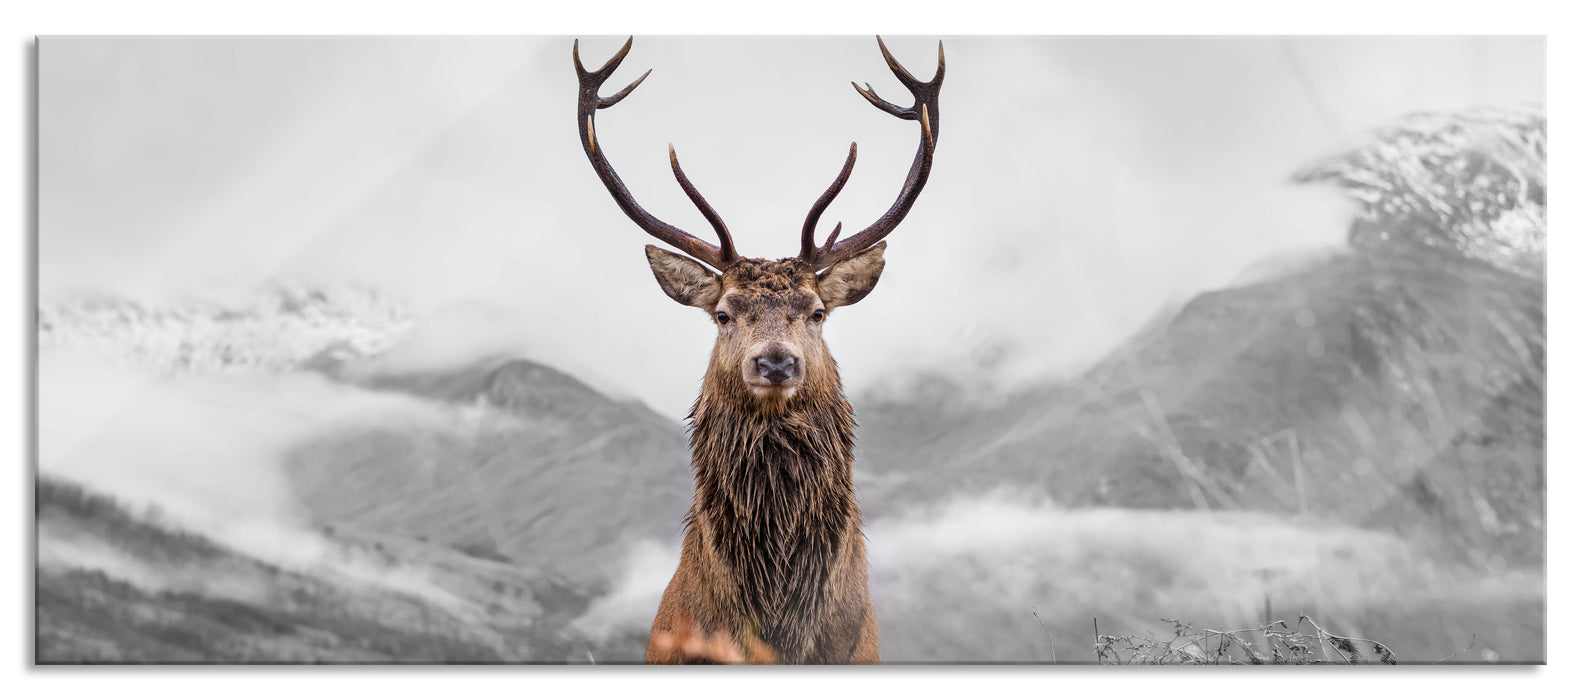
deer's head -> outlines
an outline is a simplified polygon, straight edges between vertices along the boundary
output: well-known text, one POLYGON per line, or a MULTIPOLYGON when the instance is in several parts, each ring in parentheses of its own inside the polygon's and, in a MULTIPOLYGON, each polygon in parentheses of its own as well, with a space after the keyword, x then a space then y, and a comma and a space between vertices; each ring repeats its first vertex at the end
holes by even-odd
POLYGON ((573 56, 579 80, 578 125, 583 147, 594 169, 623 211, 647 233, 688 254, 683 256, 652 245, 646 247, 649 264, 662 290, 675 301, 707 312, 718 332, 707 381, 718 387, 766 405, 780 405, 802 394, 839 390, 838 374, 821 335, 823 326, 834 309, 861 301, 875 286, 883 269, 884 238, 901 222, 920 193, 929 175, 939 126, 938 95, 945 71, 942 42, 936 74, 929 82, 917 80, 896 61, 880 39, 879 48, 892 71, 914 96, 914 104, 906 109, 879 98, 872 88, 853 87, 874 106, 896 117, 920 122, 920 144, 907 179, 896 201, 874 224, 842 240, 838 223, 821 246, 814 244, 817 220, 850 178, 856 156, 855 142, 836 181, 817 199, 802 226, 800 251, 796 257, 772 260, 739 257, 724 222, 686 177, 671 147, 669 160, 678 183, 714 229, 720 245, 715 246, 655 217, 639 206, 602 153, 594 128, 595 111, 617 104, 647 78, 648 72, 610 98, 597 93, 633 45, 630 38, 617 54, 595 72, 584 70, 574 41, 573 56))
POLYGON ((791 400, 805 384, 824 390, 839 389, 835 366, 821 335, 823 327, 834 308, 858 302, 873 289, 884 266, 882 242, 853 258, 834 265, 819 275, 809 263, 795 257, 781 260, 738 259, 718 275, 689 258, 647 245, 649 263, 663 291, 677 302, 709 312, 718 334, 710 365, 710 378, 724 388, 741 389, 758 400, 791 400))

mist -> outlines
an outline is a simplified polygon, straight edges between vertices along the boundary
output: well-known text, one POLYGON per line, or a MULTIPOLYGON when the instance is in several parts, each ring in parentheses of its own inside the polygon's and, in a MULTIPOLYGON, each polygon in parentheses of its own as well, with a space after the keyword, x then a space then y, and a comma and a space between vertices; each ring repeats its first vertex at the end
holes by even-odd
MULTIPOLYGON (((867 527, 870 584, 886 662, 1048 661, 1049 645, 1037 619, 1046 624, 1061 662, 1093 661, 1091 639, 1095 615, 1106 633, 1169 634, 1171 626, 1161 618, 1179 618, 1201 629, 1235 629, 1281 618, 1294 625, 1301 614, 1315 615, 1342 633, 1370 633, 1413 642, 1439 611, 1487 610, 1492 617, 1512 612, 1544 594, 1543 571, 1515 569, 1491 575, 1441 563, 1395 536, 1327 521, 1251 512, 1165 511, 1112 508, 1066 508, 1007 489, 989 489, 873 521, 867 527)), ((576 624, 594 639, 646 634, 678 553, 656 541, 634 544, 624 573, 576 624)), ((1509 629, 1523 616, 1512 613, 1502 626, 1489 625, 1478 630, 1487 647, 1526 631, 1509 629)), ((1440 649, 1403 647, 1407 658, 1434 660, 1440 649)), ((1458 638, 1449 635, 1428 641, 1443 645, 1458 638)))
MULTIPOLYGON (((371 424, 476 438, 479 430, 511 430, 515 420, 479 406, 449 406, 403 396, 368 391, 303 373, 273 374, 162 374, 138 367, 114 367, 94 356, 60 350, 44 354, 40 363, 39 449, 41 475, 62 478, 108 495, 136 510, 156 513, 160 520, 266 562, 297 569, 328 568, 338 574, 369 583, 400 588, 427 597, 444 597, 440 589, 355 555, 322 537, 281 463, 287 451, 311 438, 371 424)), ((133 581, 154 582, 157 573, 135 568, 127 558, 99 548, 66 542, 60 552, 53 549, 58 538, 47 537, 48 560, 56 559, 120 571, 133 581)), ((161 578, 164 587, 181 586, 161 578)))

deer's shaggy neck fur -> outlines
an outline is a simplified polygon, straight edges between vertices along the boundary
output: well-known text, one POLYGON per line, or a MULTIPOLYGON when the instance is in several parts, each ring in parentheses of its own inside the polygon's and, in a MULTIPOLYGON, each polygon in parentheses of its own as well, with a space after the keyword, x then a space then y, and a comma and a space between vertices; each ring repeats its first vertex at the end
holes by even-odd
POLYGON ((713 368, 693 411, 691 444, 697 494, 688 518, 687 543, 700 565, 705 606, 724 618, 743 620, 752 628, 735 632, 755 634, 771 645, 786 663, 845 663, 850 657, 867 610, 866 560, 852 478, 855 421, 833 368, 808 382, 790 399, 769 404, 753 398, 739 380, 732 381, 733 367, 713 368))

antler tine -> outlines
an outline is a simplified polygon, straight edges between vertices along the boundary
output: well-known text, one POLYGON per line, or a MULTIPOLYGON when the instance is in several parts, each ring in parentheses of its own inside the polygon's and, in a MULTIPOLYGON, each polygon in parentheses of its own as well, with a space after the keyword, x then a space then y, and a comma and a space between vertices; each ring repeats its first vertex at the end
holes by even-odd
POLYGON ((824 249, 827 249, 834 245, 835 241, 838 239, 842 226, 842 222, 837 222, 836 226, 834 227, 824 245, 824 249))
POLYGON ((899 118, 910 119, 907 109, 889 102, 879 97, 870 84, 864 83, 865 89, 852 82, 853 87, 866 99, 875 106, 899 118))
POLYGON ((722 219, 690 181, 679 164, 673 144, 669 148, 669 156, 674 176, 689 198, 705 217, 715 231, 720 241, 719 254, 722 262, 729 262, 737 257, 731 237, 725 224, 722 219))
MULTIPOLYGON (((585 70, 580 60, 579 51, 579 40, 574 39, 573 54, 575 66, 579 76, 579 81, 585 81, 590 78, 595 78, 600 86, 608 79, 619 66, 631 49, 634 37, 630 37, 616 54, 597 70, 591 73, 585 70)), ((614 95, 607 98, 600 98, 598 108, 606 108, 612 106, 623 99, 648 77, 652 70, 650 69, 628 86, 614 95)))
MULTIPOLYGON (((844 187, 852 172, 857 154, 857 143, 852 141, 846 162, 834 182, 815 202, 804 222, 799 257, 805 260, 812 260, 814 256, 814 236, 818 220, 833 200, 844 187)), ((838 234, 839 223, 835 229, 838 234)))
POLYGON ((914 77, 896 60, 882 40, 882 37, 875 35, 883 57, 888 66, 900 81, 909 86, 921 83, 914 77))
POLYGON ((624 213, 650 235, 721 271, 736 259, 736 253, 728 232, 719 216, 690 183, 680 169, 672 147, 671 156, 673 171, 687 195, 701 211, 719 236, 721 245, 717 247, 655 217, 638 204, 598 146, 594 122, 596 110, 614 106, 633 92, 650 75, 651 69, 621 91, 607 97, 600 97, 598 91, 627 55, 633 43, 630 36, 620 50, 600 68, 591 72, 585 69, 580 59, 579 42, 574 39, 573 58, 579 83, 578 104, 578 128, 586 155, 597 174, 624 213))
POLYGON ((618 103, 626 97, 632 92, 653 72, 651 68, 637 79, 620 91, 608 97, 601 97, 597 106, 600 109, 611 107, 618 103))
MULTIPOLYGON (((821 248, 811 249, 813 223, 844 183, 852 164, 851 158, 837 183, 815 204, 814 211, 804 225, 802 256, 818 271, 858 255, 875 245, 900 224, 921 192, 931 170, 933 153, 937 144, 939 125, 938 97, 945 73, 943 42, 939 42, 939 60, 935 75, 927 82, 918 80, 897 61, 880 38, 876 37, 884 59, 897 78, 914 97, 914 104, 908 109, 881 99, 869 84, 865 88, 852 83, 858 93, 877 108, 898 118, 920 122, 920 141, 917 153, 900 194, 888 210, 873 224, 844 240, 833 234, 821 248)), ((853 143, 852 159, 856 155, 853 143)))

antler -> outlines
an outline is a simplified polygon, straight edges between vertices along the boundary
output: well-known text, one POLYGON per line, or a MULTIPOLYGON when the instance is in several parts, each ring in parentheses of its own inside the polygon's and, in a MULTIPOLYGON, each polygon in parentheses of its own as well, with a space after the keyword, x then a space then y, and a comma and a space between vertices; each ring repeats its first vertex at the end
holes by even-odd
POLYGON ((599 147, 594 128, 595 110, 613 106, 625 98, 643 82, 652 70, 646 72, 627 87, 608 97, 599 97, 598 90, 625 58, 633 43, 630 37, 621 49, 600 68, 592 72, 585 70, 578 55, 578 42, 574 40, 573 57, 579 81, 578 106, 578 126, 584 150, 594 169, 624 213, 650 235, 721 271, 738 257, 729 233, 721 218, 686 177, 677 159, 674 148, 670 146, 670 161, 675 177, 691 201, 698 207, 715 231, 720 243, 717 247, 655 217, 638 205, 599 147))
POLYGON ((884 100, 865 82, 866 90, 852 82, 853 87, 874 106, 898 118, 919 121, 921 126, 920 144, 907 178, 895 202, 876 222, 846 239, 837 241, 840 230, 839 222, 822 247, 814 248, 814 232, 818 219, 845 184, 851 173, 856 158, 856 143, 852 144, 846 163, 835 181, 813 205, 803 225, 800 257, 818 271, 856 256, 876 244, 900 224, 921 192, 930 172, 939 129, 938 96, 945 72, 945 62, 942 41, 939 46, 939 58, 936 73, 929 82, 919 81, 897 62, 880 38, 876 37, 883 56, 890 69, 914 97, 913 107, 904 108, 884 100))

